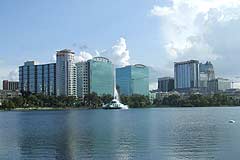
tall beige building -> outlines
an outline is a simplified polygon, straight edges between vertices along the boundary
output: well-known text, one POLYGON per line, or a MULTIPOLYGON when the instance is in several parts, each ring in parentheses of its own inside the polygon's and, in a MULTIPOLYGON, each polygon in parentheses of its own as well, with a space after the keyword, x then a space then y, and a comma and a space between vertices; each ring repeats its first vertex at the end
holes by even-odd
POLYGON ((77 90, 76 71, 76 67, 74 61, 74 57, 75 53, 73 51, 66 49, 58 51, 57 52, 57 56, 56 69, 56 88, 57 96, 77 96, 77 90))

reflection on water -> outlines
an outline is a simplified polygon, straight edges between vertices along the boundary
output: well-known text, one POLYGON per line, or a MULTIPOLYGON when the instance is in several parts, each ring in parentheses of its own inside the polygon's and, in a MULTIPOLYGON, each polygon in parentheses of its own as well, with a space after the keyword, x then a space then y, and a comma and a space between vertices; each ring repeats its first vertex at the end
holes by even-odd
POLYGON ((240 155, 237 148, 240 148, 240 108, 183 108, 177 109, 170 108, 166 109, 145 109, 115 110, 83 110, 61 111, 53 111, 13 112, 0 112, 0 159, 21 159, 25 160, 32 159, 55 159, 59 160, 84 159, 237 159, 240 155), (228 119, 233 119, 238 123, 232 124, 228 123, 228 119))

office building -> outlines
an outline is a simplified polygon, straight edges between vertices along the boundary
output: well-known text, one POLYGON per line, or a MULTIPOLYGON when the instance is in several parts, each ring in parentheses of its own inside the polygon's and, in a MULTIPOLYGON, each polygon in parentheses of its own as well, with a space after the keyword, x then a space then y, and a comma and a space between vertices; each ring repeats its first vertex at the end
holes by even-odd
POLYGON ((19 82, 17 81, 13 81, 3 80, 3 90, 9 90, 14 91, 18 90, 19 86, 19 82))
POLYGON ((209 79, 208 81, 208 77, 207 73, 201 72, 200 72, 199 76, 200 74, 199 87, 202 88, 207 88, 208 83, 209 79))
POLYGON ((54 63, 38 65, 36 65, 34 61, 28 61, 24 63, 24 65, 19 67, 19 90, 22 92, 28 92, 41 94, 50 95, 56 95, 56 64, 54 63))
POLYGON ((104 57, 96 57, 86 62, 82 62, 76 63, 77 69, 77 87, 78 95, 79 97, 83 97, 88 94, 93 92, 98 94, 100 96, 105 94, 106 95, 108 94, 113 96, 114 94, 114 86, 115 88, 114 81, 114 67, 111 61, 108 59, 104 57))
POLYGON ((199 67, 200 73, 200 87, 203 88, 207 88, 208 82, 209 81, 215 79, 215 75, 214 68, 211 62, 209 61, 208 60, 205 64, 201 63, 200 63, 199 67))
POLYGON ((119 89, 120 94, 129 96, 135 94, 146 95, 146 97, 149 93, 149 71, 148 67, 141 64, 135 64, 137 65, 132 65, 116 69, 116 83, 119 89))
POLYGON ((88 78, 89 73, 88 64, 87 62, 78 62, 77 64, 76 62, 77 72, 77 96, 79 97, 83 97, 88 94, 89 83, 88 78))
POLYGON ((215 78, 217 79, 210 80, 208 83, 208 91, 212 93, 224 92, 225 91, 231 88, 231 84, 230 80, 222 78, 215 78))
POLYGON ((197 88, 199 87, 199 61, 195 60, 191 60, 189 61, 179 62, 174 64, 174 75, 175 89, 180 91, 181 90, 187 90, 197 88))
POLYGON ((158 91, 163 92, 169 92, 174 90, 174 78, 168 77, 162 77, 164 78, 159 78, 158 81, 158 91))
POLYGON ((57 51, 56 74, 56 90, 57 96, 77 96, 77 91, 76 86, 77 88, 76 73, 76 67, 74 61, 74 57, 75 53, 72 51, 67 49, 63 49, 65 50, 57 51))
POLYGON ((206 73, 207 75, 207 79, 210 80, 215 79, 215 73, 214 68, 211 62, 209 61, 208 61, 204 64, 205 63, 200 63, 199 67, 200 73, 206 73))
POLYGON ((112 63, 109 59, 102 57, 96 57, 88 61, 89 73, 89 93, 95 92, 96 93, 99 95, 107 94, 114 95, 114 87, 115 89, 114 80, 114 67, 112 63))

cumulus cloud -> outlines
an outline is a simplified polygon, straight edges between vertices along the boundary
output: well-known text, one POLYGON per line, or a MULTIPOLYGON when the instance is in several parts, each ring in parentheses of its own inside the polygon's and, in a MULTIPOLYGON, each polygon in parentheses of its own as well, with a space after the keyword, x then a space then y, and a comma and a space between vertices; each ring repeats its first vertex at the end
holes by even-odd
POLYGON ((210 60, 213 61, 219 73, 224 75, 226 74, 233 75, 238 73, 238 68, 233 68, 232 65, 238 65, 238 60, 240 57, 240 44, 239 46, 240 38, 240 34, 239 30, 240 26, 240 0, 172 0, 172 6, 161 6, 155 5, 150 12, 152 16, 157 16, 161 22, 161 37, 165 43, 165 47, 169 60, 174 61, 190 59, 198 59, 202 61, 210 60))
POLYGON ((129 49, 128 51, 127 46, 125 38, 121 37, 119 41, 111 48, 110 52, 111 54, 111 58, 114 64, 121 66, 125 66, 130 64, 129 59, 130 61, 129 49))
POLYGON ((80 51, 80 53, 75 56, 75 61, 78 62, 83 62, 93 58, 92 54, 86 51, 80 51))
POLYGON ((75 58, 76 62, 79 62, 88 60, 93 58, 94 57, 99 56, 103 56, 108 58, 117 66, 125 66, 130 64, 130 56, 128 48, 127 50, 127 46, 126 39, 122 37, 109 49, 101 50, 102 51, 96 50, 94 52, 90 52, 86 50, 80 51, 80 54, 76 54, 75 58))

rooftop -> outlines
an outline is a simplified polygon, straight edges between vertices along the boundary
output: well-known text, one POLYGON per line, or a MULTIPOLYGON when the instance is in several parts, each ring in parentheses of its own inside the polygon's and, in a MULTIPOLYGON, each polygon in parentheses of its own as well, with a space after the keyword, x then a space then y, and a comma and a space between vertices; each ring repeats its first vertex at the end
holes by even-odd
POLYGON ((65 53, 63 54, 68 53, 74 54, 76 53, 69 49, 62 49, 64 50, 57 51, 56 50, 57 54, 62 53, 60 54, 65 53))
POLYGON ((197 60, 187 60, 189 61, 176 62, 174 62, 175 66, 177 63, 177 65, 182 64, 188 64, 195 63, 199 63, 199 61, 197 60))

